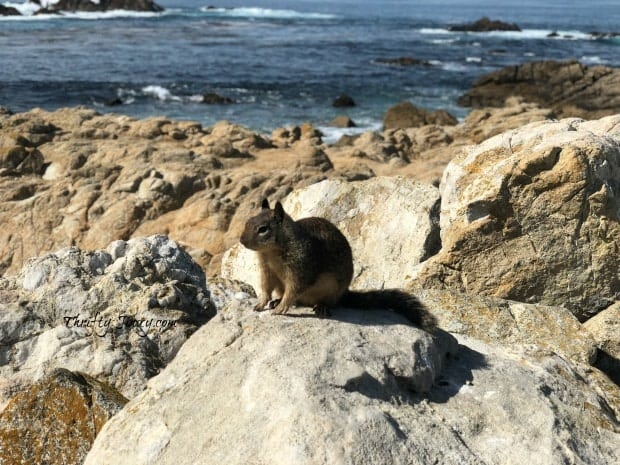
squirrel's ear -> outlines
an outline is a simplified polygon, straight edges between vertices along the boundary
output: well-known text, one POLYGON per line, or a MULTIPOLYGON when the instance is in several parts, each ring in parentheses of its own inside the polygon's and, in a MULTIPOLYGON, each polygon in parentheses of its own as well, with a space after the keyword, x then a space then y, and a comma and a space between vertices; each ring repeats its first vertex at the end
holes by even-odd
POLYGON ((269 202, 267 198, 264 198, 262 202, 261 207, 263 210, 268 209, 270 209, 269 202))
POLYGON ((275 206, 275 215, 276 219, 281 220, 283 219, 285 213, 281 203, 278 201, 275 206))

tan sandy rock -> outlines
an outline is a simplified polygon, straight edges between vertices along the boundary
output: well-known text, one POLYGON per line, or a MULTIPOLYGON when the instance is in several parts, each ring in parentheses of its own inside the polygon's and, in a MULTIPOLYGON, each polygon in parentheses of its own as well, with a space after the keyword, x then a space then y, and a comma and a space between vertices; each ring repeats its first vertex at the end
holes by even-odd
POLYGON ((620 224, 619 198, 620 186, 620 116, 613 116, 590 122, 569 119, 558 122, 538 122, 494 137, 457 155, 446 168, 441 183, 441 252, 420 266, 419 281, 423 287, 448 287, 472 294, 496 296, 519 301, 567 307, 582 321, 608 306, 617 299, 620 291, 620 224))

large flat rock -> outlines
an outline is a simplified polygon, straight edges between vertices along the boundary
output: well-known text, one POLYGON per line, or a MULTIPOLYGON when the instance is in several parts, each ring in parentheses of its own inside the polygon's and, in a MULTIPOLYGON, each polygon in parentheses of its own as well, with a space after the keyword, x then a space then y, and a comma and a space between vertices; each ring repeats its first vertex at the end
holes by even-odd
POLYGON ((244 299, 232 303, 188 340, 172 363, 161 374, 150 380, 147 391, 133 400, 103 428, 86 460, 85 465, 140 464, 351 464, 417 464, 446 463, 558 464, 568 462, 613 465, 619 460, 620 440, 614 415, 607 407, 607 399, 596 383, 588 384, 582 367, 553 354, 530 353, 527 348, 504 350, 464 338, 457 352, 450 337, 436 340, 387 311, 336 310, 331 320, 313 318, 304 308, 286 316, 253 313, 244 299))

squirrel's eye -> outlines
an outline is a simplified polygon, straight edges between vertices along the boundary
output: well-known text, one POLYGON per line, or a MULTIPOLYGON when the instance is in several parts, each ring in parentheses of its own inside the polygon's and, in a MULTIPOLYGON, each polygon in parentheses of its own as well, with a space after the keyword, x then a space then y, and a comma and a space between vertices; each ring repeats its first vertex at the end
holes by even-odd
POLYGON ((260 226, 258 229, 258 234, 263 235, 264 235, 268 232, 269 228, 266 226, 260 226))

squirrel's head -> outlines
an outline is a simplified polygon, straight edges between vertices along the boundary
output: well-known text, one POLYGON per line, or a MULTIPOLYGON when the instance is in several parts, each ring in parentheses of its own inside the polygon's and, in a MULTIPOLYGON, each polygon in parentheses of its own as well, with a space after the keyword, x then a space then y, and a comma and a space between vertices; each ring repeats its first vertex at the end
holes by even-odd
POLYGON ((279 234, 282 229, 283 222, 288 218, 280 202, 276 203, 274 209, 270 209, 268 200, 264 198, 261 208, 261 212, 247 221, 243 232, 240 238, 240 242, 247 248, 258 251, 264 251, 279 247, 278 240, 279 234))

